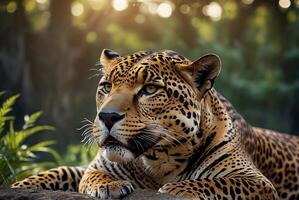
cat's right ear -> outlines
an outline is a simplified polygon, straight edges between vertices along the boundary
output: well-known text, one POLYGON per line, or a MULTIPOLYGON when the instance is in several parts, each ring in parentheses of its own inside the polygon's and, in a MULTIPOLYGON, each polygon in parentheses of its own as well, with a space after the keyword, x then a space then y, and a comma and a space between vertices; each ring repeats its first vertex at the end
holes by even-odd
POLYGON ((103 49, 103 50, 100 57, 100 62, 104 69, 106 69, 110 67, 111 67, 111 63, 120 56, 118 53, 112 50, 108 49, 103 49))

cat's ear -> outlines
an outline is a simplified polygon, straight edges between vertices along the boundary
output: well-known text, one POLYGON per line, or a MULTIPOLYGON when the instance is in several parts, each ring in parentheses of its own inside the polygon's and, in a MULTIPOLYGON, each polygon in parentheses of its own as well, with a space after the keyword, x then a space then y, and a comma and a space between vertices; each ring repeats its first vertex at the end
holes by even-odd
POLYGON ((116 52, 112 50, 108 49, 103 49, 103 50, 100 57, 100 62, 104 69, 110 67, 112 62, 113 61, 117 58, 121 56, 116 52))
POLYGON ((208 54, 206 55, 201 57, 195 61, 187 65, 180 65, 176 68, 180 71, 187 72, 192 77, 193 81, 193 82, 201 95, 202 95, 212 88, 214 84, 214 82, 216 78, 220 72, 221 68, 221 63, 220 59, 217 55, 213 54, 208 54))

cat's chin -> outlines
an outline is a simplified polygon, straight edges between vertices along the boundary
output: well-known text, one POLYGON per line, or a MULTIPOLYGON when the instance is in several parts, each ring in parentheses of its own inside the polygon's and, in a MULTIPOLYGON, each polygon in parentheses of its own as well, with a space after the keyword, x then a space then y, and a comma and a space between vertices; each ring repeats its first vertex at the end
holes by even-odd
POLYGON ((126 163, 131 161, 135 159, 135 155, 128 149, 127 148, 120 145, 107 145, 103 147, 102 148, 102 156, 107 160, 111 162, 122 163, 126 163))

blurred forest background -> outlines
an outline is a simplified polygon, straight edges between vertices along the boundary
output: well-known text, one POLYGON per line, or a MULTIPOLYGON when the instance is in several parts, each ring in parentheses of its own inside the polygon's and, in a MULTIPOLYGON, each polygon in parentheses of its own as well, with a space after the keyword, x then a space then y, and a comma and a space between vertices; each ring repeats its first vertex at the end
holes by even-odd
MULTIPOLYGON (((109 48, 124 54, 146 49, 169 49, 177 51, 191 59, 195 59, 208 52, 216 53, 221 57, 223 64, 222 72, 216 83, 217 90, 230 100, 239 112, 252 124, 299 135, 299 0, 179 0, 175 1, 155 0, 0 0, 0 91, 7 91, 6 97, 19 93, 21 95, 13 108, 13 115, 16 116, 15 127, 23 126, 25 114, 42 110, 41 123, 52 125, 57 129, 50 134, 43 134, 28 141, 32 143, 50 138, 57 141, 55 148, 62 155, 68 152, 68 158, 75 155, 80 149, 81 132, 77 130, 84 118, 93 119, 96 113, 95 104, 95 93, 99 77, 95 77, 93 69, 102 49, 109 48)), ((6 98, 1 96, 1 103, 6 98)), ((76 163, 76 158, 70 160, 76 163)))

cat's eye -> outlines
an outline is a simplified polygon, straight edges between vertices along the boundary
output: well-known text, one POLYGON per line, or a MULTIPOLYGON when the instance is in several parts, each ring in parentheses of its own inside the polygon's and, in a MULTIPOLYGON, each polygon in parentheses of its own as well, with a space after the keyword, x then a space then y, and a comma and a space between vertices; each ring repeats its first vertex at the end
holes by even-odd
POLYGON ((99 89, 103 94, 107 94, 110 93, 112 87, 111 83, 107 82, 102 82, 104 83, 100 83, 99 87, 100 85, 99 89))
POLYGON ((142 90, 143 94, 148 95, 150 95, 156 93, 159 89, 160 88, 162 87, 152 84, 148 84, 150 85, 144 85, 143 89, 142 90))

